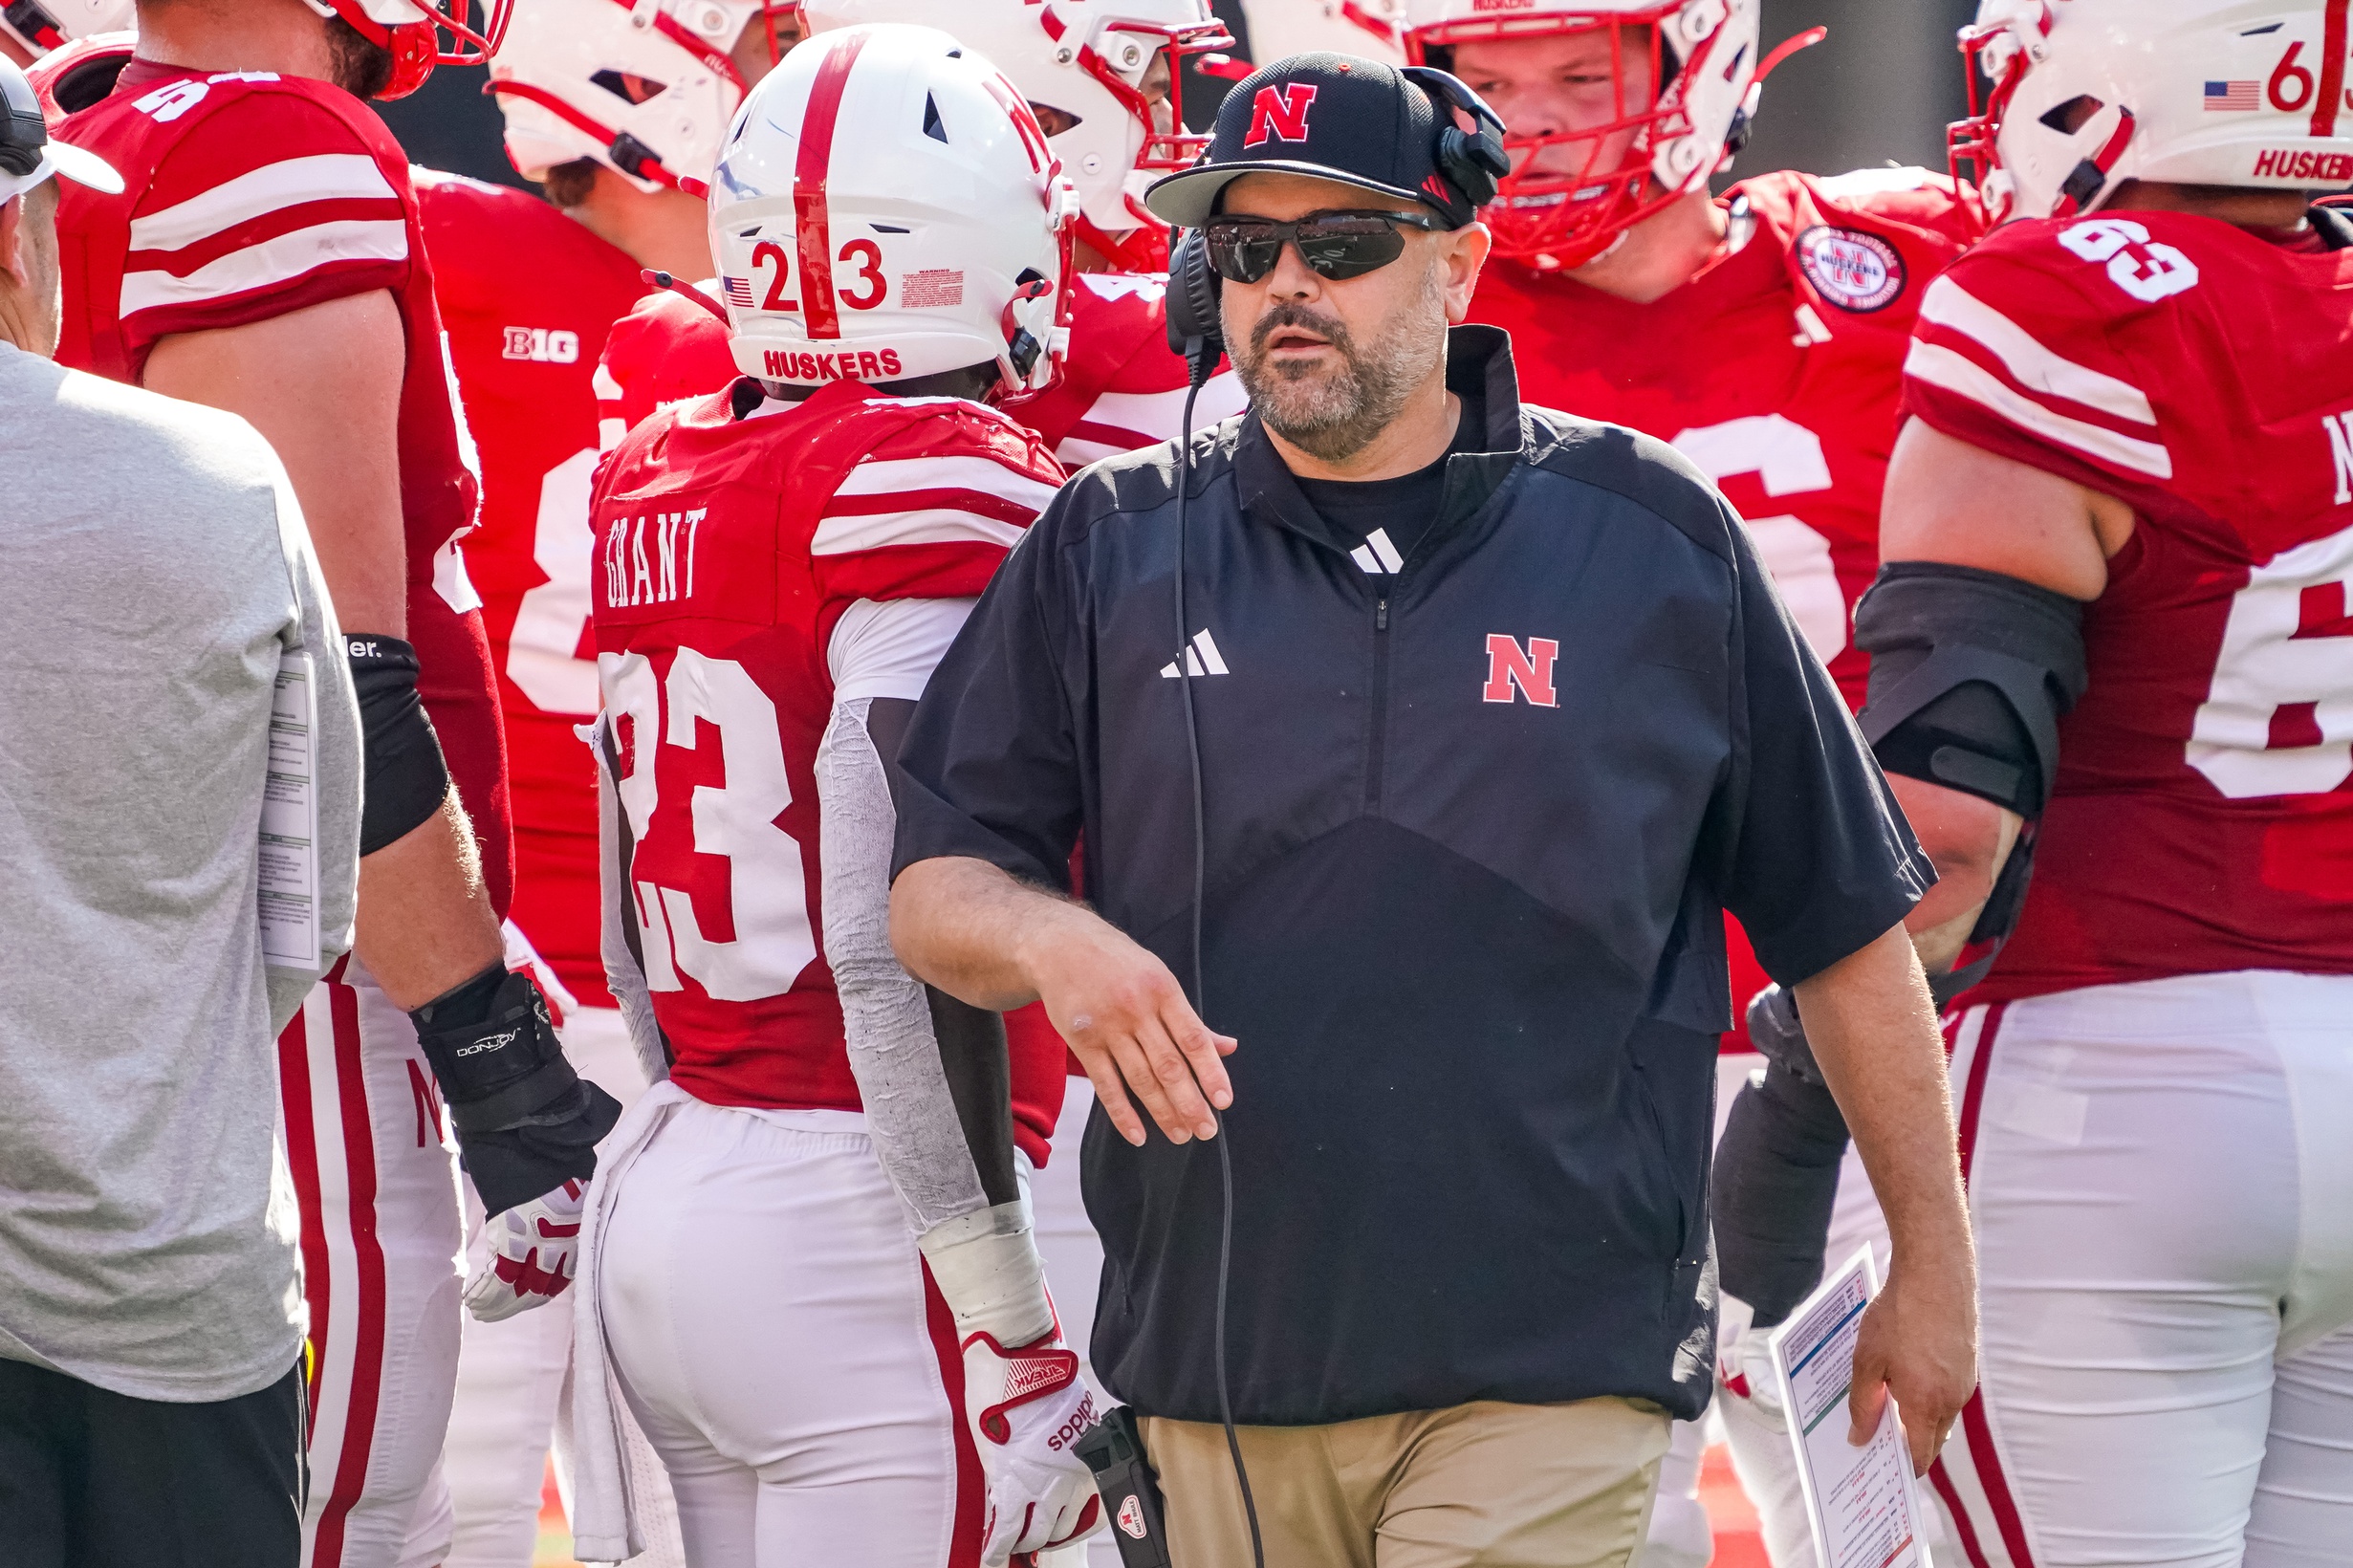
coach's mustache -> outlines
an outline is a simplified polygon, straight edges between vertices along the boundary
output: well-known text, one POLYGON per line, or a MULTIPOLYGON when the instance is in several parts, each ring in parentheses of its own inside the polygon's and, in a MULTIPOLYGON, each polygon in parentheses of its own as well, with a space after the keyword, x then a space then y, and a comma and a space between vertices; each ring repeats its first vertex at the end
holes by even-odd
POLYGON ((1286 327, 1301 327, 1316 333, 1329 342, 1347 359, 1354 360, 1353 345, 1348 330, 1339 318, 1320 314, 1296 302, 1283 302, 1271 307, 1252 329, 1251 346, 1253 359, 1263 359, 1267 351, 1268 339, 1276 331, 1286 327))

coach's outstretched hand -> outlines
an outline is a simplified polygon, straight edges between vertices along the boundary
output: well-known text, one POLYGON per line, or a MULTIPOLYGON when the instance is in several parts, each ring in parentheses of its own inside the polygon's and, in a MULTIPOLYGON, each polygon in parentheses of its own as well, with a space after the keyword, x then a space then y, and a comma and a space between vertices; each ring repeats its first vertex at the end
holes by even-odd
POLYGON ((1106 1114, 1128 1143, 1141 1146, 1146 1136, 1130 1093, 1171 1141, 1180 1143, 1217 1133, 1216 1112, 1231 1105, 1232 1090, 1222 1060, 1238 1043, 1203 1024, 1166 964, 1084 905, 1013 878, 992 864, 968 857, 920 860, 902 871, 892 890, 891 935, 898 956, 911 974, 972 1006, 1005 1012, 1037 999, 1086 1071, 1106 1114))

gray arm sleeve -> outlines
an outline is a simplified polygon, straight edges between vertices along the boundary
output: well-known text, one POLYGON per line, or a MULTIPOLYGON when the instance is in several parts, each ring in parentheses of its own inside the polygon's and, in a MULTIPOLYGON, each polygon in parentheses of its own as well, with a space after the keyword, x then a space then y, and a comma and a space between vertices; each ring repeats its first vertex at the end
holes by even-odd
POLYGON ((292 487, 272 455, 280 545, 288 569, 296 616, 283 639, 286 651, 308 654, 317 720, 313 736, 313 788, 317 804, 317 836, 314 846, 319 902, 320 967, 265 967, 272 1030, 284 1028, 318 977, 351 947, 356 899, 362 774, 361 737, 357 703, 334 607, 292 487))
POLYGON ((847 1049, 880 1159, 920 1232, 990 1209, 941 1060, 923 987, 901 967, 890 945, 888 930, 890 868, 896 818, 884 768, 865 726, 870 698, 837 705, 817 754, 816 772, 819 799, 824 945, 844 1016, 847 1049))
POLYGON ((620 858, 621 808, 608 756, 611 720, 601 712, 593 723, 575 731, 592 749, 599 804, 600 914, 600 955, 609 990, 615 998, 648 1085, 661 1082, 668 1077, 667 1059, 652 1006, 647 979, 628 942, 628 884, 620 858))

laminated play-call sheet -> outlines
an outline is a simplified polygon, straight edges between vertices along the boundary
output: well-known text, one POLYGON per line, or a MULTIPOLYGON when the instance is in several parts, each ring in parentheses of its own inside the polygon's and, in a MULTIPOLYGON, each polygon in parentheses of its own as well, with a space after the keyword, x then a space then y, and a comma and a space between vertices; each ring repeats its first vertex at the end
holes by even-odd
POLYGON ((307 652, 283 652, 275 684, 270 729, 266 786, 260 821, 258 904, 265 962, 290 968, 316 969, 320 953, 316 761, 316 704, 313 668, 307 652))
POLYGON ((1871 1440, 1860 1448, 1849 1443, 1848 1401, 1856 1344, 1864 1310, 1880 1287, 1870 1248, 1864 1247, 1841 1266, 1774 1332, 1769 1347, 1789 1422, 1820 1568, 1927 1568, 1919 1502, 1901 1425, 1890 1401, 1871 1440))

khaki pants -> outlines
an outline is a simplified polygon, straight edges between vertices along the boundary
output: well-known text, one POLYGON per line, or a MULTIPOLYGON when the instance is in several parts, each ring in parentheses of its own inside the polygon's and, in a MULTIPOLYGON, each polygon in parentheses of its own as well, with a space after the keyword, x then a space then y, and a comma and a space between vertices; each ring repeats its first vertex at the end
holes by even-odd
MULTIPOLYGON (((1603 1398, 1548 1406, 1487 1402, 1311 1426, 1244 1426, 1237 1429, 1261 1528, 1267 1568, 1623 1568, 1641 1546, 1670 1424, 1665 1413, 1648 1403, 1603 1398)), ((1174 1568, 1251 1568, 1250 1536, 1222 1426, 1147 1417, 1141 1425, 1149 1461, 1161 1476, 1174 1568)))

